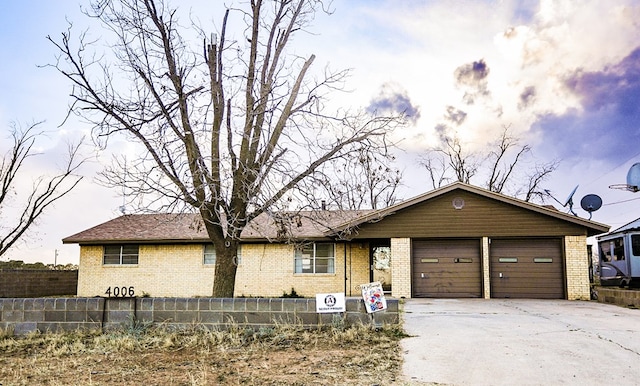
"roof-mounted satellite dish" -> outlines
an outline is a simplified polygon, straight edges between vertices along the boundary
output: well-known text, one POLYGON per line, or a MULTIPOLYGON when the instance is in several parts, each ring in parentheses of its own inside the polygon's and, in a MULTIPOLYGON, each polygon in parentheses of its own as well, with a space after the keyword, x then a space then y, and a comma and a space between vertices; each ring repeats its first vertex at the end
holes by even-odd
POLYGON ((573 196, 575 193, 579 185, 576 185, 576 186, 571 192, 565 201, 564 205, 562 206, 567 207, 565 206, 570 205, 570 209, 572 209, 573 201, 573 196))
POLYGON ((588 194, 582 198, 581 202, 581 206, 583 210, 589 212, 589 220, 591 220, 592 212, 596 211, 601 208, 602 204, 602 199, 598 195, 592 194, 588 194))
POLYGON ((637 192, 640 191, 640 163, 636 163, 632 165, 627 174, 627 179, 626 177, 627 183, 625 184, 618 184, 610 185, 609 188, 614 189, 618 189, 625 190, 633 192, 637 192))
POLYGON ((561 202, 554 197, 551 193, 550 191, 545 189, 545 192, 557 202, 564 207, 565 207, 569 206, 569 210, 574 216, 578 216, 577 215, 573 210, 572 205, 573 207, 573 196, 578 188, 579 185, 576 185, 572 191, 570 193, 567 198, 564 202, 561 202))

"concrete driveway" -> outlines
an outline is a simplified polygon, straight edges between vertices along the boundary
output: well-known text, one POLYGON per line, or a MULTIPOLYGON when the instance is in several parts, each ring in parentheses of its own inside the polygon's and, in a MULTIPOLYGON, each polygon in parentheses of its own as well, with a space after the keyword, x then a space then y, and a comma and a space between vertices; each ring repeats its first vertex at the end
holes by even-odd
POLYGON ((594 302, 553 300, 407 299, 404 308, 405 331, 413 337, 402 340, 404 355, 403 373, 406 381, 455 385, 631 385, 640 385, 640 310, 628 309, 594 302))

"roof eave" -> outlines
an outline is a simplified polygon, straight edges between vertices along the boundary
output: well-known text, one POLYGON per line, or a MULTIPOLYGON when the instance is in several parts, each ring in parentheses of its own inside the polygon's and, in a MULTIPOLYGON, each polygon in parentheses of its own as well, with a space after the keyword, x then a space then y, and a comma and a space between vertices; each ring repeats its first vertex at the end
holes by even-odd
POLYGON ((67 238, 62 240, 63 244, 95 245, 114 244, 121 244, 125 243, 130 244, 174 244, 197 243, 205 243, 211 241, 206 238, 196 238, 164 239, 73 239, 67 238))

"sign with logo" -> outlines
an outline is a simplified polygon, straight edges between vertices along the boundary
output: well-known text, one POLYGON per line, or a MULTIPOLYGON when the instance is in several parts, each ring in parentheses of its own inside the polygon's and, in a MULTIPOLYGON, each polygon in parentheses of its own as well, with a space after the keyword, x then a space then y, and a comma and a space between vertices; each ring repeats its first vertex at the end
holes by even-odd
POLYGON ((365 306, 368 313, 371 313, 384 310, 387 308, 386 299, 385 299, 381 283, 379 282, 371 282, 373 283, 364 284, 360 285, 365 306))
POLYGON ((346 310, 345 293, 330 293, 328 294, 316 294, 316 313, 336 313, 345 312, 346 310))

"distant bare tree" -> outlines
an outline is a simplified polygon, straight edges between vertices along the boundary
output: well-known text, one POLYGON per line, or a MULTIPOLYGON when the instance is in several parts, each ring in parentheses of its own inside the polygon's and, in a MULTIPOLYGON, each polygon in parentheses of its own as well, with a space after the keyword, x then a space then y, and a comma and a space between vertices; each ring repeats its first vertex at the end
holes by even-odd
POLYGON ((482 163, 482 160, 477 153, 468 152, 464 149, 460 140, 458 137, 451 138, 447 137, 443 141, 442 147, 432 149, 420 160, 420 164, 426 169, 429 175, 433 188, 436 188, 453 181, 458 181, 466 183, 470 183, 471 179, 478 171, 482 163))
POLYGON ((348 210, 371 209, 378 209, 392 205, 398 200, 395 195, 403 177, 401 170, 394 166, 395 156, 389 153, 374 152, 369 149, 363 148, 340 160, 338 165, 331 165, 329 171, 325 171, 326 181, 323 187, 329 190, 328 195, 329 203, 340 209, 348 210))
POLYGON ((19 128, 16 124, 12 124, 10 132, 13 143, 11 149, 4 154, 0 164, 0 256, 6 253, 32 227, 48 208, 75 188, 82 178, 75 173, 84 161, 79 155, 80 143, 73 145, 69 143, 67 157, 60 171, 50 177, 44 175, 36 177, 24 174, 27 160, 39 154, 34 147, 37 138, 43 136, 44 132, 38 130, 40 123, 35 123, 24 129, 19 128), (18 183, 27 179, 32 179, 31 187, 28 192, 18 191, 18 183))
POLYGON ((116 41, 111 47, 112 56, 95 53, 96 46, 85 33, 75 40, 67 30, 59 41, 49 38, 59 51, 61 60, 54 66, 72 83, 73 111, 94 124, 94 136, 99 139, 121 133, 145 149, 137 159, 120 160, 104 173, 104 181, 114 186, 124 186, 131 200, 157 198, 163 210, 190 208, 199 212, 217 253, 212 296, 233 297, 237 267, 235 261, 241 233, 247 224, 261 214, 271 215, 291 205, 288 198, 305 196, 304 187, 324 184, 325 179, 321 172, 323 166, 363 149, 374 152, 387 147, 386 134, 403 120, 397 118, 327 111, 325 103, 328 92, 342 88, 348 72, 326 70, 322 75, 309 75, 316 55, 301 56, 287 52, 294 35, 306 28, 323 5, 321 0, 253 0, 244 2, 242 8, 226 9, 218 33, 210 36, 198 28, 188 30, 181 25, 179 9, 170 8, 163 0, 101 0, 93 3, 91 13, 116 41), (183 37, 187 33, 198 33, 203 40, 197 42, 183 37), (233 36, 233 20, 239 24, 239 36, 233 36))
POLYGON ((466 152, 458 138, 445 138, 441 147, 433 149, 420 160, 420 164, 428 171, 432 188, 437 188, 449 182, 456 181, 471 183, 474 177, 487 176, 486 182, 478 184, 493 192, 509 194, 521 198, 526 201, 538 200, 542 203, 547 195, 539 186, 558 166, 558 161, 552 161, 547 163, 537 164, 527 170, 523 164, 527 157, 531 155, 531 147, 526 144, 521 146, 519 138, 512 136, 510 132, 510 126, 505 126, 498 140, 488 146, 489 152, 484 156, 477 152, 466 152))
POLYGON ((452 181, 451 178, 447 176, 448 169, 446 159, 441 155, 434 151, 430 151, 419 160, 419 164, 423 166, 427 171, 431 185, 433 189, 440 187, 452 181))

